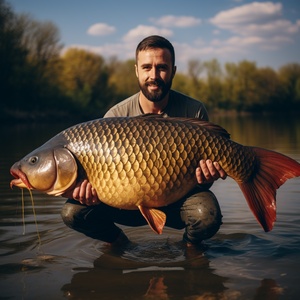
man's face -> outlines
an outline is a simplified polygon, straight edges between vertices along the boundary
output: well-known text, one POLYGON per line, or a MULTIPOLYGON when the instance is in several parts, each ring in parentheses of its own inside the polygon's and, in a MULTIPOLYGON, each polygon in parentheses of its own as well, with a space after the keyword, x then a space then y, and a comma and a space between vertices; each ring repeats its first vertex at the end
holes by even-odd
POLYGON ((143 51, 139 51, 137 59, 137 63, 135 67, 137 77, 140 89, 147 99, 153 102, 159 102, 166 96, 170 89, 172 85, 172 81, 176 71, 176 67, 172 65, 172 59, 169 50, 156 48, 154 49, 150 49, 143 51))

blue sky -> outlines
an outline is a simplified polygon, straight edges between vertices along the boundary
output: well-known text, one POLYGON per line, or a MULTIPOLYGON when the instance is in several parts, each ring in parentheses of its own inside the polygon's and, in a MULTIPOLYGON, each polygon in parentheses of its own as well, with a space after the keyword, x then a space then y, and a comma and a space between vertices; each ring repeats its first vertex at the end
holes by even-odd
POLYGON ((133 58, 137 43, 146 36, 153 34, 163 35, 173 43, 176 53, 176 63, 179 71, 184 72, 189 60, 194 59, 205 61, 215 58, 222 62, 237 62, 244 59, 256 62, 259 67, 269 66, 276 69, 285 64, 295 62, 300 63, 300 0, 264 1, 232 0, 209 0, 205 1, 195 0, 156 0, 146 1, 126 0, 122 1, 112 0, 53 0, 49 1, 35 0, 7 0, 15 13, 28 13, 35 19, 41 21, 52 21, 59 29, 64 49, 71 47, 79 47, 99 54, 106 58, 117 56, 120 60, 133 58))

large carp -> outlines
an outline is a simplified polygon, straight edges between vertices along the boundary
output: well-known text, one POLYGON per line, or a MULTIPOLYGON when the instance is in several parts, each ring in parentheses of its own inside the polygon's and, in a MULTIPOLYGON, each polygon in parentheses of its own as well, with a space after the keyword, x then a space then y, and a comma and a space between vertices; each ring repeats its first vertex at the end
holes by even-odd
POLYGON ((197 185, 195 171, 201 159, 210 159, 219 163, 222 167, 239 185, 253 213, 265 231, 272 230, 276 217, 276 191, 287 179, 300 176, 300 164, 293 159, 273 151, 255 147, 244 146, 231 140, 226 130, 214 124, 197 119, 167 118, 146 115, 137 117, 123 117, 98 119, 73 126, 63 131, 13 165, 10 173, 15 177, 9 185, 36 190, 52 195, 60 195, 73 188, 79 179, 87 178, 95 189, 100 200, 113 207, 130 210, 139 209, 153 230, 161 234, 166 218, 165 214, 156 208, 168 205, 180 199, 197 185))

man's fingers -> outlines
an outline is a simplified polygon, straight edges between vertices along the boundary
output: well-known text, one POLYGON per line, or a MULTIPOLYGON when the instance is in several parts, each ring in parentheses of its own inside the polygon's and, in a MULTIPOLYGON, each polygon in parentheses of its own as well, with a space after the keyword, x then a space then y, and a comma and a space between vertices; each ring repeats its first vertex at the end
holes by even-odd
POLYGON ((199 167, 197 167, 196 170, 196 177, 198 184, 199 184, 203 183, 202 174, 201 168, 199 167))
POLYGON ((89 181, 85 180, 81 183, 80 187, 79 196, 79 200, 80 202, 85 204, 86 196, 86 189, 88 182, 89 181))
POLYGON ((85 180, 78 182, 72 191, 69 192, 64 194, 64 197, 72 198, 78 201, 82 204, 89 205, 94 205, 100 203, 96 190, 92 187, 91 183, 86 179, 85 180))
POLYGON ((196 174, 197 182, 200 184, 205 183, 207 179, 206 180, 207 175, 208 177, 209 171, 206 164, 205 160, 201 160, 199 163, 199 168, 198 166, 196 170, 196 174))
POLYGON ((223 179, 223 180, 227 178, 227 174, 219 164, 218 162, 215 162, 213 163, 215 167, 219 174, 219 177, 223 179))
POLYGON ((210 181, 215 180, 219 178, 219 175, 212 161, 208 159, 209 160, 201 160, 200 162, 200 166, 202 170, 203 175, 206 181, 210 181))
POLYGON ((76 186, 73 191, 72 197, 74 198, 72 199, 79 200, 80 186, 76 186))
POLYGON ((90 200, 92 195, 91 190, 91 184, 89 182, 86 184, 85 191, 85 197, 88 202, 90 200))
POLYGON ((202 160, 200 162, 200 166, 202 173, 204 177, 205 178, 206 178, 210 177, 209 162, 211 163, 211 161, 207 160, 208 161, 202 160))
POLYGON ((210 183, 220 178, 225 179, 226 179, 227 175, 226 173, 219 164, 218 162, 213 162, 209 159, 207 160, 202 160, 199 162, 199 166, 196 170, 196 177, 197 181, 199 184, 203 184, 210 183))

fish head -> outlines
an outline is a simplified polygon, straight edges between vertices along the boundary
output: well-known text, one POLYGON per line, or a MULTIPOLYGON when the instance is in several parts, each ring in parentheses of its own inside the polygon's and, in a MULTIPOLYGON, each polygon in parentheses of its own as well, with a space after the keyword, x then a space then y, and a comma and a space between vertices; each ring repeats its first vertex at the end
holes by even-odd
POLYGON ((38 191, 57 196, 62 194, 75 184, 77 176, 77 169, 78 169, 76 161, 72 153, 68 149, 63 147, 49 148, 40 147, 27 155, 24 158, 17 162, 11 167, 10 172, 15 178, 10 182, 10 186, 16 186, 21 188, 25 188, 38 191))

